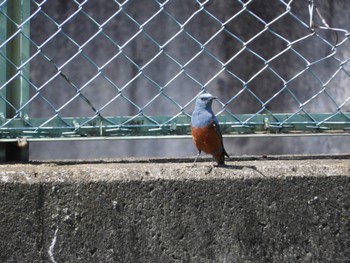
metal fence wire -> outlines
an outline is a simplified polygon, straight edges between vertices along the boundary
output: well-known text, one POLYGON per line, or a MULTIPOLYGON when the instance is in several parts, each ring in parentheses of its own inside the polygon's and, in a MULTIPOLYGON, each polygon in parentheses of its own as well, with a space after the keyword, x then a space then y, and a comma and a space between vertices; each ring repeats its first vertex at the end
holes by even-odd
POLYGON ((283 0, 265 1, 252 0, 220 1, 201 0, 195 1, 156 0, 140 1, 102 1, 80 0, 63 1, 33 0, 29 1, 11 0, 1 0, 0 8, 0 141, 10 141, 23 136, 30 140, 70 139, 106 137, 127 138, 174 136, 190 136, 190 117, 196 97, 203 92, 209 92, 218 97, 214 105, 224 135, 257 134, 275 134, 346 133, 350 128, 350 90, 350 47, 348 30, 336 25, 342 14, 335 17, 330 14, 329 1, 287 1, 283 0))

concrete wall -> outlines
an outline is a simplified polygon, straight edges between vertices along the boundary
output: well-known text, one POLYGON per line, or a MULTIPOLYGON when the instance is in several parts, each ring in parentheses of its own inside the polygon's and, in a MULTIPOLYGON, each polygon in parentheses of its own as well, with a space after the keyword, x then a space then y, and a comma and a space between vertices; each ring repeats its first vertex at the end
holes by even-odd
POLYGON ((212 168, 210 162, 200 162, 193 168, 190 160, 123 160, 103 162, 8 164, 0 164, 0 262, 221 262, 349 262, 350 254, 350 164, 346 156, 336 157, 313 159, 298 158, 279 160, 261 160, 254 158, 244 160, 232 159, 225 168, 212 168))

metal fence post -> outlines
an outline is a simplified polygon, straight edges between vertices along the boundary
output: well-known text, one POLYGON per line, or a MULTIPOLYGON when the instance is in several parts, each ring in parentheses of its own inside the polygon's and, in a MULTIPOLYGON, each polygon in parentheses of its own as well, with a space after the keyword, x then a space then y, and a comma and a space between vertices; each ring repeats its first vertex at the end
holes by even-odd
MULTIPOLYGON (((28 107, 23 107, 20 111, 19 109, 29 100, 29 84, 27 80, 29 79, 29 63, 23 64, 29 59, 30 53, 29 33, 30 29, 29 22, 22 24, 30 15, 30 1, 24 0, 10 0, 5 7, 6 18, 2 16, 0 23, 4 33, 0 37, 2 41, 11 37, 13 37, 6 47, 6 55, 8 59, 1 61, 1 70, 0 81, 3 83, 18 74, 1 92, 1 96, 6 99, 8 103, 2 100, 0 106, 1 114, 0 118, 12 118, 16 115, 16 118, 28 118, 28 107)), ((24 147, 19 147, 19 143, 0 143, 0 161, 29 161, 29 151, 28 146, 24 147)))

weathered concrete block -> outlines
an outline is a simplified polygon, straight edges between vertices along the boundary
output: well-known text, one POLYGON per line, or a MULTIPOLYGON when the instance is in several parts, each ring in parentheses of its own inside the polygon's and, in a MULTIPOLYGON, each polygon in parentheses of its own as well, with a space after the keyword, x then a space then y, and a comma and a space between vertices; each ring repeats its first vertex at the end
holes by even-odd
POLYGON ((231 161, 226 168, 211 168, 211 163, 200 162, 193 169, 190 162, 127 161, 82 163, 5 164, 0 166, 0 262, 348 262, 350 255, 350 164, 348 159, 321 159, 317 160, 259 160, 231 161))

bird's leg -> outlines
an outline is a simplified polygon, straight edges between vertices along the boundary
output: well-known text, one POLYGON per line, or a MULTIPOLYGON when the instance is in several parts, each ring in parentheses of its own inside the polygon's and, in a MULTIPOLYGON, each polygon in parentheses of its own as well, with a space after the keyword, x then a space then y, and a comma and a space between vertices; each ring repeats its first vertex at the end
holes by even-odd
POLYGON ((197 155, 193 163, 192 167, 194 167, 195 164, 198 158, 201 153, 201 151, 199 150, 197 155))

